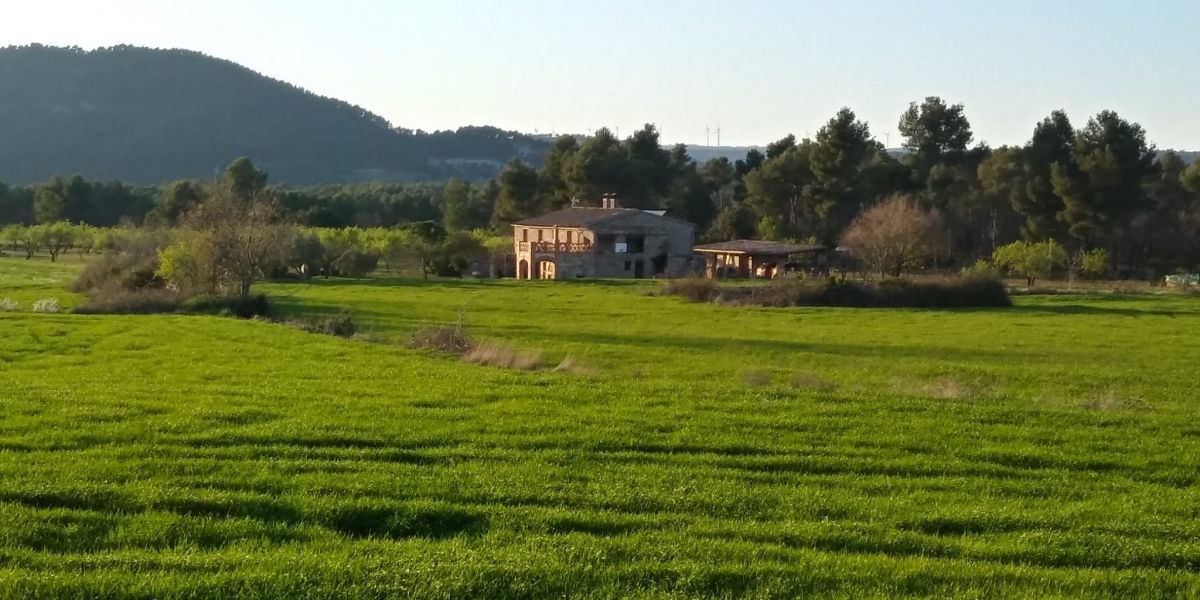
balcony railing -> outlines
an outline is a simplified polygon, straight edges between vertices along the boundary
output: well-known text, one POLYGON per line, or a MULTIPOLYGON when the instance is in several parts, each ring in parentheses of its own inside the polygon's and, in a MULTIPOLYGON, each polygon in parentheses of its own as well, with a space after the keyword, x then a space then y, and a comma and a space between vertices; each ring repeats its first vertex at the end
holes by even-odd
POLYGON ((519 248, 521 252, 556 253, 590 253, 593 247, 592 243, 539 242, 520 242, 519 248))

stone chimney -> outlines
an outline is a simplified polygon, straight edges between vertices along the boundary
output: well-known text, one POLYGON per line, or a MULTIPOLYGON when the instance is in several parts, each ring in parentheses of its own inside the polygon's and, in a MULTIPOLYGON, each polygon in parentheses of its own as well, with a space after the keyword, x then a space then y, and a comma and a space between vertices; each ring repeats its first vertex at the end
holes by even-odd
POLYGON ((616 193, 607 193, 602 196, 602 208, 609 209, 615 209, 620 208, 619 202, 616 193))

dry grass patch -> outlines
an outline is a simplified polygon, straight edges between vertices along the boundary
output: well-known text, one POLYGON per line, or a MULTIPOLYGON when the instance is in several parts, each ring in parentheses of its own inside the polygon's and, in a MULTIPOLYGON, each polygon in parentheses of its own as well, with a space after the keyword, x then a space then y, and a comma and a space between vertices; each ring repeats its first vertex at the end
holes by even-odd
POLYGON ((833 391, 837 388, 837 384, 831 381, 822 378, 812 373, 806 372, 795 372, 790 379, 790 384, 793 389, 806 389, 829 392, 833 391))
MULTIPOLYGON (((525 350, 500 342, 474 342, 462 331, 461 327, 449 326, 423 328, 414 333, 409 343, 409 348, 442 352, 460 357, 463 362, 477 365, 522 371, 535 371, 544 367, 542 350, 525 350)), ((554 370, 559 372, 590 376, 597 374, 598 370, 577 357, 567 355, 554 370)), ((379 341, 376 336, 367 341, 379 341)))
POLYGON ((706 303, 715 301, 719 295, 720 291, 716 281, 704 278, 692 277, 684 279, 670 280, 659 293, 668 296, 679 296, 696 303, 706 303))
POLYGON ((472 345, 470 340, 458 327, 424 327, 413 334, 409 346, 414 349, 438 351, 462 356, 472 351, 472 345))
POLYGON ((934 380, 918 383, 899 381, 893 386, 895 392, 909 394, 931 398, 953 400, 959 400, 976 398, 982 395, 986 389, 982 383, 966 382, 950 377, 942 377, 934 380))
POLYGON ((355 332, 352 339, 366 343, 382 345, 397 345, 398 341, 394 337, 379 331, 373 330, 359 330, 355 332))
POLYGON ((1149 402, 1142 398, 1130 397, 1114 393, 1110 391, 1095 395, 1084 401, 1081 407, 1087 410, 1102 411, 1129 410, 1127 411, 1147 412, 1155 410, 1149 402))
POLYGON ((774 377, 771 372, 764 370, 750 370, 741 374, 740 379, 741 383, 747 386, 754 387, 764 387, 770 385, 773 381, 774 377))
POLYGON ((587 376, 594 376, 598 374, 598 370, 592 365, 573 355, 567 355, 559 364, 555 369, 556 372, 568 373, 576 375, 587 376))
POLYGON ((942 378, 925 385, 920 389, 922 395, 938 398, 949 399, 957 399, 973 395, 969 389, 958 381, 950 378, 942 378))
POLYGON ((467 363, 525 371, 537 370, 542 364, 542 352, 538 350, 520 350, 504 344, 483 342, 473 347, 463 355, 462 360, 467 363))

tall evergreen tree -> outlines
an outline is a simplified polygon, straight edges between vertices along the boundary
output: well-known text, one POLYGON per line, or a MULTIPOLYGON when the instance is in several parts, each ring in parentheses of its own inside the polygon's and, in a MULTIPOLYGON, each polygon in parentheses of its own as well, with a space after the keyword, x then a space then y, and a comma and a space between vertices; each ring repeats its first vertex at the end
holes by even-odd
POLYGON ((1056 164, 1052 167, 1052 184, 1064 207, 1059 216, 1073 237, 1088 241, 1112 234, 1124 225, 1133 214, 1145 207, 1144 182, 1156 167, 1155 160, 1156 152, 1148 147, 1144 130, 1140 125, 1124 120, 1114 111, 1104 111, 1088 121, 1087 126, 1076 135, 1072 152, 1078 171, 1074 173, 1068 165, 1056 164))
POLYGON ((476 225, 473 216, 473 203, 474 199, 471 183, 459 178, 452 178, 445 186, 442 196, 442 205, 443 221, 446 229, 451 231, 472 230, 476 225))
POLYGON ((498 231, 502 231, 515 222, 535 216, 541 212, 538 193, 539 189, 539 180, 537 171, 531 166, 518 159, 513 159, 505 167, 498 177, 499 183, 499 190, 492 218, 492 224, 498 231))
POLYGON ((868 124, 858 120, 854 112, 848 108, 843 108, 824 126, 818 131, 810 153, 810 163, 814 181, 809 192, 818 208, 817 215, 824 221, 819 228, 818 236, 829 243, 834 242, 856 214, 868 206, 872 201, 869 180, 861 174, 868 162, 881 147, 878 143, 872 140, 868 124))
POLYGON ((905 139, 904 147, 912 152, 910 156, 921 180, 925 180, 930 170, 937 164, 957 165, 965 155, 974 136, 962 104, 949 105, 939 97, 929 96, 922 104, 912 103, 902 116, 899 125, 899 130, 905 139))
POLYGON ((1021 188, 1013 197, 1013 207, 1024 219, 1022 234, 1030 242, 1061 237, 1062 229, 1058 216, 1064 209, 1061 197, 1055 192, 1052 180, 1052 174, 1055 164, 1067 177, 1074 178, 1079 176, 1073 150, 1076 133, 1066 113, 1061 111, 1056 111, 1036 125, 1031 140, 1025 145, 1022 155, 1025 171, 1021 188))
POLYGON ((570 205, 573 197, 573 191, 569 180, 571 163, 579 149, 579 144, 575 136, 560 136, 546 153, 543 165, 539 173, 541 185, 542 205, 548 210, 559 209, 570 205))

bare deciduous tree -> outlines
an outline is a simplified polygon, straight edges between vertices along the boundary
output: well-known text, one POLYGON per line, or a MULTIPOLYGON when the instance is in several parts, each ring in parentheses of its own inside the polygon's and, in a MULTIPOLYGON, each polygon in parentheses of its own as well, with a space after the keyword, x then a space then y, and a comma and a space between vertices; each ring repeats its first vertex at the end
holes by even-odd
POLYGON ((936 252, 945 245, 942 221, 938 213, 924 211, 907 197, 895 196, 869 209, 857 217, 843 235, 842 243, 854 257, 862 261, 871 270, 882 276, 899 276, 903 269, 936 252))
POLYGON ((291 234, 290 228, 282 224, 280 207, 272 192, 261 186, 248 188, 229 178, 213 185, 205 201, 189 212, 184 220, 185 231, 176 244, 160 255, 160 272, 169 279, 191 287, 235 294, 244 299, 249 297, 252 284, 266 277, 272 269, 282 264, 291 234))

